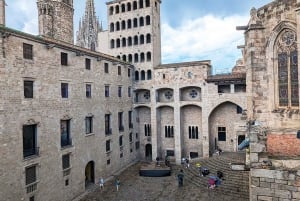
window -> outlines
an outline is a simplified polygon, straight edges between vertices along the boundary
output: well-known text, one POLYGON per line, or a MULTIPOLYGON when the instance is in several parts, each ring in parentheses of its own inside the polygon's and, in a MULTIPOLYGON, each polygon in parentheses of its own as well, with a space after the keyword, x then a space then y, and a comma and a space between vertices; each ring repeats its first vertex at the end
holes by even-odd
POLYGON ((110 45, 111 49, 115 48, 115 41, 112 39, 110 43, 110 45))
POLYGON ((119 6, 118 4, 115 8, 116 14, 119 13, 119 6))
POLYGON ((122 97, 122 86, 119 86, 118 89, 118 97, 122 97))
POLYGON ((132 69, 128 68, 128 77, 131 77, 131 70, 132 69))
POLYGON ((167 90, 164 94, 165 98, 169 100, 173 97, 173 92, 171 90, 167 90))
POLYGON ((140 26, 144 26, 144 19, 145 18, 141 17, 139 19, 139 24, 140 26))
POLYGON ((133 141, 133 134, 131 133, 129 133, 129 142, 132 143, 133 141))
POLYGON ((167 156, 171 156, 171 157, 175 156, 174 150, 166 150, 166 154, 167 156))
POLYGON ((61 83, 61 97, 64 98, 68 98, 68 83, 61 83))
POLYGON ((29 199, 29 201, 35 201, 35 197, 33 196, 32 195, 29 199))
POLYGON ((112 15, 113 15, 114 9, 114 7, 112 5, 109 9, 109 14, 112 15))
POLYGON ((137 71, 135 71, 135 79, 136 81, 139 80, 139 72, 137 71))
POLYGON ((123 146, 123 136, 119 136, 119 146, 123 146))
POLYGON ((68 65, 68 54, 63 52, 61 52, 61 65, 66 66, 68 65))
POLYGON ((23 58, 26 59, 31 59, 32 61, 33 57, 33 46, 29 44, 23 43, 23 58))
POLYGON ((128 90, 128 97, 131 97, 131 87, 129 85, 128 90))
POLYGON ((144 130, 145 136, 151 136, 151 124, 144 124, 144 130))
POLYGON ((24 125, 23 128, 23 156, 24 158, 36 155, 38 155, 37 138, 37 132, 36 130, 37 126, 36 124, 34 125, 24 125))
POLYGON ((111 23, 110 26, 110 32, 114 32, 114 23, 111 23))
POLYGON ((134 45, 138 45, 138 36, 134 36, 134 45))
POLYGON ((125 4, 122 4, 121 7, 121 12, 125 12, 126 8, 125 10, 126 7, 125 4))
POLYGON ((242 114, 243 112, 243 110, 240 106, 236 106, 237 115, 238 114, 242 114))
POLYGON ((140 55, 140 62, 144 62, 145 60, 145 55, 146 54, 142 53, 140 55))
POLYGON ((89 134, 93 133, 93 118, 94 117, 90 116, 85 118, 85 122, 86 134, 89 134))
POLYGON ((146 36, 146 43, 151 43, 151 36, 152 35, 148 34, 146 36))
POLYGON ((198 132, 198 126, 189 126, 189 139, 199 139, 198 132))
POLYGON ((146 7, 150 7, 150 0, 146 0, 146 7))
POLYGON ((30 166, 32 167, 27 167, 25 170, 25 184, 28 185, 35 183, 37 181, 36 166, 30 166))
POLYGON ((119 48, 120 46, 120 39, 117 39, 116 42, 116 47, 119 48))
POLYGON ((143 5, 143 1, 145 0, 139 0, 139 8, 143 8, 144 6, 143 5))
POLYGON ((144 44, 144 35, 140 35, 140 44, 144 44))
POLYGON ((135 145, 136 150, 138 150, 140 147, 140 143, 141 142, 137 141, 136 140, 135 145))
POLYGON ((139 56, 136 52, 134 55, 134 61, 136 64, 139 60, 139 56))
POLYGON ((126 22, 123 20, 121 23, 121 28, 122 30, 126 29, 126 22))
POLYGON ((107 165, 110 165, 110 159, 107 160, 107 165))
POLYGON ((168 138, 173 138, 174 136, 174 127, 172 126, 165 126, 165 137, 168 138))
POLYGON ((123 55, 122 58, 122 60, 126 62, 126 55, 123 55))
POLYGON ((135 0, 133 3, 133 10, 136 10, 137 8, 137 2, 135 0))
POLYGON ((132 46, 132 37, 128 37, 128 46, 132 46))
POLYGON ((127 11, 131 11, 131 3, 129 1, 127 4, 127 11))
POLYGON ((111 151, 111 147, 110 144, 111 146, 111 141, 109 140, 107 140, 106 143, 106 152, 107 152, 111 151))
POLYGON ((129 128, 133 128, 132 117, 132 111, 128 111, 128 116, 129 128))
POLYGON ((111 122, 110 124, 111 118, 110 119, 111 115, 109 114, 105 114, 105 134, 108 135, 112 134, 112 130, 110 126, 111 122))
POLYGON ((64 170, 70 168, 70 154, 66 154, 62 156, 62 169, 64 170))
POLYGON ((134 18, 133 21, 133 26, 135 29, 138 25, 138 21, 137 18, 134 18))
POLYGON ((109 73, 109 64, 108 63, 104 63, 104 71, 105 73, 109 73))
POLYGON ((127 28, 130 29, 132 28, 132 23, 131 19, 128 19, 127 22, 127 28))
POLYGON ((33 83, 35 82, 26 80, 24 82, 24 97, 27 98, 33 98, 33 83))
POLYGON ((91 87, 91 84, 86 84, 86 96, 87 98, 91 98, 92 97, 91 93, 92 93, 91 89, 92 91, 91 87))
POLYGON ((91 68, 91 60, 88 58, 86 58, 85 61, 85 68, 88 70, 92 69, 91 68))
POLYGON ((191 91, 190 89, 189 96, 192 98, 196 98, 198 95, 198 93, 196 89, 192 89, 191 91))
POLYGON ((146 25, 150 25, 151 23, 149 14, 147 17, 146 15, 146 25))
POLYGON ((141 80, 145 80, 145 71, 143 69, 141 72, 141 80))
POLYGON ((226 127, 218 127, 218 141, 226 141, 226 127))
POLYGON ((151 80, 152 79, 152 75, 151 70, 147 70, 147 80, 151 80))
POLYGON ((105 97, 109 97, 109 86, 105 86, 105 97))
POLYGON ((121 69, 122 71, 121 67, 122 66, 118 66, 118 75, 121 75, 121 69))
POLYGON ((70 120, 61 120, 60 127, 61 125, 61 147, 71 146, 72 144, 70 133, 70 120))
POLYGON ((278 38, 277 42, 277 46, 276 51, 277 49, 278 63, 278 78, 277 82, 278 86, 278 103, 279 107, 299 107, 299 89, 298 66, 298 58, 297 41, 297 37, 295 32, 288 29, 284 29, 278 38))
POLYGON ((120 22, 117 22, 116 25, 116 31, 119 31, 120 29, 120 22))
POLYGON ((118 112, 118 119, 119 131, 124 131, 123 120, 123 112, 118 112))
POLYGON ((126 38, 122 38, 122 47, 126 47, 126 38))

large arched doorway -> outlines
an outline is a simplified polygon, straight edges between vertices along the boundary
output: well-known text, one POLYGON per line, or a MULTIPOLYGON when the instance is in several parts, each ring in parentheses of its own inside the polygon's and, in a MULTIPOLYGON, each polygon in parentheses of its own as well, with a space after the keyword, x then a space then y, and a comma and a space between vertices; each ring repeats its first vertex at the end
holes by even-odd
POLYGON ((152 160, 152 145, 150 144, 146 144, 145 149, 145 156, 146 160, 152 160))
POLYGON ((86 166, 85 171, 85 184, 86 188, 89 184, 91 184, 95 182, 94 173, 94 161, 90 161, 86 166))

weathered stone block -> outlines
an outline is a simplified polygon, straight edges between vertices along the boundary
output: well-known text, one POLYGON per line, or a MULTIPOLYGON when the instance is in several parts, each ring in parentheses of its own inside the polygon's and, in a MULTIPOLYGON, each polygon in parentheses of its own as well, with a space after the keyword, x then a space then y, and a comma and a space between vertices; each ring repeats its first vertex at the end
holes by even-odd
POLYGON ((250 145, 250 149, 252 153, 254 152, 255 153, 259 153, 265 151, 265 145, 264 144, 256 143, 251 143, 250 145))
POLYGON ((273 198, 268 196, 258 196, 258 200, 261 201, 273 201, 273 198))

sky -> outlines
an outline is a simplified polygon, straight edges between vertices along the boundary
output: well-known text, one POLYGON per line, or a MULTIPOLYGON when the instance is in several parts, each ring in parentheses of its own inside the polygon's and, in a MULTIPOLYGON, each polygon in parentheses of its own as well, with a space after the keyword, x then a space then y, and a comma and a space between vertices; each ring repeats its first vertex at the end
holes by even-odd
MULTIPOLYGON (((214 74, 230 72, 237 59, 241 58, 241 50, 237 49, 237 45, 244 45, 243 31, 237 31, 235 26, 247 25, 250 15, 250 9, 253 7, 258 8, 269 3, 273 0, 179 0, 162 0, 161 8, 162 60, 162 64, 182 62, 207 60, 211 60, 214 74)), ((38 35, 38 18, 36 0, 6 0, 6 26, 12 28, 28 33, 38 35)), ((95 4, 96 14, 102 23, 104 29, 108 29, 106 21, 107 15, 106 0, 94 0, 95 4)), ((74 0, 74 34, 78 29, 79 19, 83 17, 85 8, 85 0, 74 0)))

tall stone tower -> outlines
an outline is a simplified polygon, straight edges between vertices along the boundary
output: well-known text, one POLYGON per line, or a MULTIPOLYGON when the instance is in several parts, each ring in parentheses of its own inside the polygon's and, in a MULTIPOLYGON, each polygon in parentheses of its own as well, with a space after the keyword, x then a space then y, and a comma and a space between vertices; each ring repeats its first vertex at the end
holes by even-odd
POLYGON ((90 49, 94 51, 95 51, 98 46, 98 32, 102 29, 99 24, 99 21, 95 14, 95 11, 94 0, 86 0, 86 3, 85 14, 81 20, 79 24, 79 29, 77 33, 76 44, 76 45, 90 49))
POLYGON ((39 17, 38 16, 39 22, 39 34, 43 36, 51 37, 55 39, 67 42, 72 44, 74 43, 73 32, 73 14, 74 16, 73 0, 37 0, 38 13, 39 17))
POLYGON ((5 25, 5 0, 0 0, 0 10, 1 8, 0 17, 0 25, 6 26, 5 25))

